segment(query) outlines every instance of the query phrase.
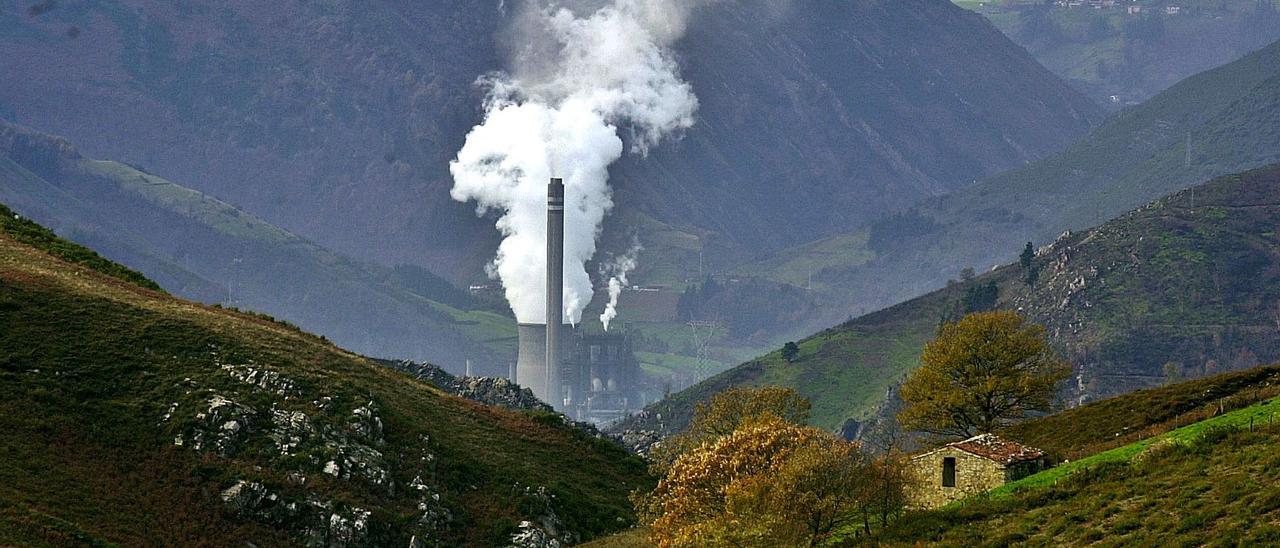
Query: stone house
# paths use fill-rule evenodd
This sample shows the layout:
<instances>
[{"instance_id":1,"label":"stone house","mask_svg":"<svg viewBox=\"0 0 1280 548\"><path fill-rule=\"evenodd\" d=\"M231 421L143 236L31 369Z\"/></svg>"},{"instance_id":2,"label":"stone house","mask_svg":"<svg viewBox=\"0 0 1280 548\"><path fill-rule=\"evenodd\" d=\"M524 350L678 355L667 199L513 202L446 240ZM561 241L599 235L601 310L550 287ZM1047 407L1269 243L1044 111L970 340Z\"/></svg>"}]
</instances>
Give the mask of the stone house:
<instances>
[{"instance_id":1,"label":"stone house","mask_svg":"<svg viewBox=\"0 0 1280 548\"><path fill-rule=\"evenodd\" d=\"M982 493L1042 470L1049 465L1043 451L1001 438L993 434L983 434L962 441L951 443L911 458L908 466L915 479L911 491L911 506L921 509L937 508L966 497Z\"/></svg>"}]
</instances>

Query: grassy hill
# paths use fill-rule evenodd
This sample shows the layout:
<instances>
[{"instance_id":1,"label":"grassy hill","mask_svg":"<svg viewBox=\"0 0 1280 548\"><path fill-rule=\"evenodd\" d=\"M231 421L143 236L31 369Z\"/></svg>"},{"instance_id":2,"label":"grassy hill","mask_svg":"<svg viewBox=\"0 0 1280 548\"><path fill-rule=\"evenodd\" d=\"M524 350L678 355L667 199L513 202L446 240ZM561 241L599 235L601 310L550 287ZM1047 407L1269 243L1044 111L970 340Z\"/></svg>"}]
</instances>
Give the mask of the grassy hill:
<instances>
[{"instance_id":1,"label":"grassy hill","mask_svg":"<svg viewBox=\"0 0 1280 548\"><path fill-rule=\"evenodd\" d=\"M260 316L174 299L140 276L5 210L0 234L0 416L0 544L52 546L75 544L155 545L159 544L256 545L327 544L416 546L507 543L514 533L538 534L518 525L525 521L564 540L588 538L619 529L632 519L627 491L647 483L643 462L618 448L563 425L558 417L496 409L460 399L289 326Z\"/></svg>"},{"instance_id":2,"label":"grassy hill","mask_svg":"<svg viewBox=\"0 0 1280 548\"><path fill-rule=\"evenodd\" d=\"M813 401L813 423L824 428L837 428L847 419L866 419L885 399L886 391L916 366L923 344L935 334L940 321L970 311L998 307L1015 309L1047 328L1051 341L1076 368L1065 396L1078 403L1177 380L1252 367L1280 359L1280 240L1274 220L1280 216L1280 165L1224 177L1152 203L1094 229L1066 236L1039 251L1033 263L1040 277L1029 287L1021 265L1008 265L883 310L854 319L801 341L799 357L787 364L777 352L752 360L651 406L645 414L619 426L678 430L688 423L694 404L730 386L773 384L794 387Z\"/></svg>"},{"instance_id":3,"label":"grassy hill","mask_svg":"<svg viewBox=\"0 0 1280 548\"><path fill-rule=\"evenodd\" d=\"M503 374L515 353L514 320L425 270L408 264L389 269L341 256L215 198L122 163L84 158L70 142L0 120L0 201L71 239L96 249L108 257L142 271L167 290L183 298L256 310L284 318L310 331L325 335L342 345L363 354L433 361L460 373L464 359L470 359L481 374Z\"/></svg>"},{"instance_id":4,"label":"grassy hill","mask_svg":"<svg viewBox=\"0 0 1280 548\"><path fill-rule=\"evenodd\" d=\"M1076 459L978 497L935 511L913 513L871 539L879 545L914 545L922 542L946 545L1004 544L1088 544L1100 542L1116 545L1270 545L1280 541L1280 474L1274 448L1280 441L1280 425L1274 421L1280 406L1276 381L1280 368L1270 367L1126 395L1020 425L1006 434L1020 440L1036 438L1058 449L1094 447ZM1130 432L1113 432L1120 423L1135 428ZM1114 444L1112 449L1097 451L1104 444ZM1135 439L1139 441L1115 442L1114 438Z\"/></svg>"},{"instance_id":5,"label":"grassy hill","mask_svg":"<svg viewBox=\"0 0 1280 548\"><path fill-rule=\"evenodd\" d=\"M1273 458L1256 459L1280 440L1280 424L1274 423L1280 404L1280 364L1132 392L1023 422L1000 433L1004 436L1045 450L1060 465L995 490L987 497L977 497L941 510L913 513L871 539L860 537L860 524L837 534L831 544L898 544L993 545L1012 543L1082 544L1103 539L1125 545L1171 539L1205 539L1208 531L1192 531L1163 511L1149 518L1138 513L1157 505L1159 495L1175 492L1184 504L1211 511L1203 516L1185 519L1188 524L1204 519L1214 534L1223 532L1258 541L1270 539L1280 530L1250 512L1280 512L1280 497L1271 485ZM603 547L651 547L641 527L613 535L588 544ZM1253 480L1264 487L1243 495L1245 500L1225 500L1208 485L1229 481L1233 489ZM1231 471L1213 465L1224 461L1246 464ZM1261 437L1246 434L1251 426ZM1150 485L1162 486L1153 494ZM1177 483L1181 473L1186 486Z\"/></svg>"}]
</instances>

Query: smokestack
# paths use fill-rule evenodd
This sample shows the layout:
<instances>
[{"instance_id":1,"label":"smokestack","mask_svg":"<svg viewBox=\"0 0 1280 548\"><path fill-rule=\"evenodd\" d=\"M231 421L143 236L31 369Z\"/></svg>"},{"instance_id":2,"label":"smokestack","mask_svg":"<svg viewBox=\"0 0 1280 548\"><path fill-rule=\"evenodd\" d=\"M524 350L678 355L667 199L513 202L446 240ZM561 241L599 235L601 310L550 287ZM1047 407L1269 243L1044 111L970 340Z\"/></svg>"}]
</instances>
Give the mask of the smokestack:
<instances>
[{"instance_id":1,"label":"smokestack","mask_svg":"<svg viewBox=\"0 0 1280 548\"><path fill-rule=\"evenodd\" d=\"M563 181L559 178L552 178L548 186L547 215L546 295L546 402L557 408L563 405L561 394L560 366L561 329L563 318L564 208L565 198Z\"/></svg>"}]
</instances>

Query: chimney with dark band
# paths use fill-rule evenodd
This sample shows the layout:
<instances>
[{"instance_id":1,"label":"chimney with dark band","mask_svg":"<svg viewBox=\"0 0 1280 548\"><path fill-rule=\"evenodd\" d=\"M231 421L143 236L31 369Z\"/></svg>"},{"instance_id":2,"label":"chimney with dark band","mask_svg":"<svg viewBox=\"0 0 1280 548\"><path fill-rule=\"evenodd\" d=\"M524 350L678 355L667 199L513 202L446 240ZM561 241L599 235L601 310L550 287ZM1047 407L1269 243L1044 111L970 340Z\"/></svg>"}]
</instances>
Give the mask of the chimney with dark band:
<instances>
[{"instance_id":1,"label":"chimney with dark band","mask_svg":"<svg viewBox=\"0 0 1280 548\"><path fill-rule=\"evenodd\" d=\"M561 331L563 316L563 277L565 192L562 178L551 178L548 188L547 223L546 288L546 373L545 381L546 402L557 408L562 406L560 371Z\"/></svg>"}]
</instances>

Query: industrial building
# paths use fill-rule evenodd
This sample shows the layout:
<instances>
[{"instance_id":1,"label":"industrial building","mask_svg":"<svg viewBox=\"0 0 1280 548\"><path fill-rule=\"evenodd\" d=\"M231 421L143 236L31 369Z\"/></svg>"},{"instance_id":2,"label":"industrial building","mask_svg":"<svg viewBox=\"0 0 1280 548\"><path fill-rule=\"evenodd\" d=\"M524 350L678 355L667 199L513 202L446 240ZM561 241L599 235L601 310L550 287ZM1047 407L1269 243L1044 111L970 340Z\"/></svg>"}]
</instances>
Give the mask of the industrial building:
<instances>
[{"instance_id":1,"label":"industrial building","mask_svg":"<svg viewBox=\"0 0 1280 548\"><path fill-rule=\"evenodd\" d=\"M565 192L562 180L554 177L548 187L548 218L546 264L546 322L541 324L523 323L518 326L518 352L514 381L532 391L538 398L574 419L602 423L616 419L644 406L639 391L639 367L626 332L588 334L579 332L563 322L563 264Z\"/></svg>"}]
</instances>

